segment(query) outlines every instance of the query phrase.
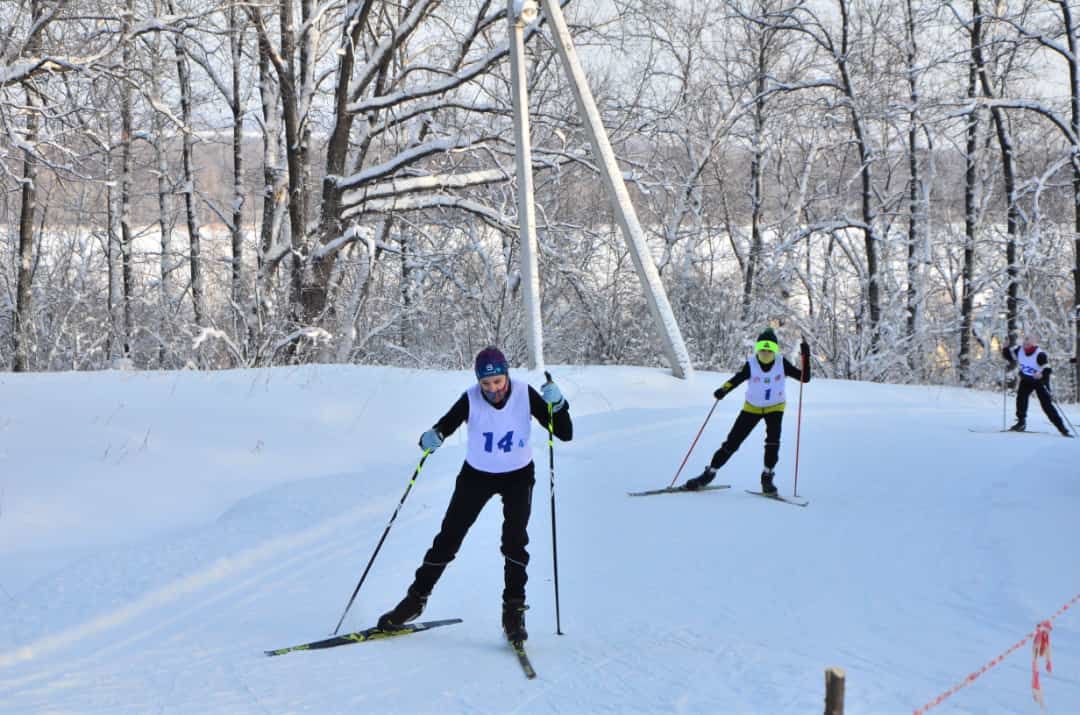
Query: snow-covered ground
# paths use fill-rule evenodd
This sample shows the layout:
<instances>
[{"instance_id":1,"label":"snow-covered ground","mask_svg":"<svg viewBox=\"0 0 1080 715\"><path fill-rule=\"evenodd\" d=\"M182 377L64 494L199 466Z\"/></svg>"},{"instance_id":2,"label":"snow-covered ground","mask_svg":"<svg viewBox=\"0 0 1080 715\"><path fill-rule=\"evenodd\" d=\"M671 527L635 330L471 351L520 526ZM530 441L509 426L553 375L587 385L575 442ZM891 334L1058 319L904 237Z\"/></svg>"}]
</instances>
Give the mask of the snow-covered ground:
<instances>
[{"instance_id":1,"label":"snow-covered ground","mask_svg":"<svg viewBox=\"0 0 1080 715\"><path fill-rule=\"evenodd\" d=\"M848 713L910 713L1000 654L1079 593L1080 442L1057 437L1033 400L1029 425L1047 435L972 433L1002 426L1002 395L958 389L815 381L805 387L798 492L812 501L805 510L749 496L760 472L763 425L720 473L731 491L630 498L626 491L667 486L712 403L711 392L729 373L678 380L658 368L552 367L573 408L575 441L555 446L561 636L556 636L546 435L537 427L528 649L540 677L527 682L500 634L501 559L498 548L501 509L489 504L428 604L424 618L462 617L462 624L397 639L266 658L262 651L325 637L334 628L420 457L416 441L472 381L468 373L361 367L309 367L214 373L82 373L0 376L0 710L5 713L600 712L814 713L822 710L825 667L846 669ZM426 462L344 624L348 631L366 627L400 598L439 524L464 452L463 429ZM1030 646L1017 651L933 710L942 713L1033 713ZM1080 713L1080 610L1079 604L1053 621L1053 675L1042 675L1049 713ZM741 391L720 403L682 477L698 472L722 440L741 404ZM791 494L796 419L794 395L785 423L778 484Z\"/></svg>"}]
</instances>

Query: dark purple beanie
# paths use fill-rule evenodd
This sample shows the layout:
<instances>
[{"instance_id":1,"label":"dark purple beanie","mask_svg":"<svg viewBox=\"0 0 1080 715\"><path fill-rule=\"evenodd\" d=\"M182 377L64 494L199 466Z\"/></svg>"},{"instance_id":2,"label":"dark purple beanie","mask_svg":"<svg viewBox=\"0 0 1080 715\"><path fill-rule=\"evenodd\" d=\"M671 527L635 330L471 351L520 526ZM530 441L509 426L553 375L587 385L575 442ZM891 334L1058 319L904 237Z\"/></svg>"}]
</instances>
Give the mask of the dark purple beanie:
<instances>
[{"instance_id":1,"label":"dark purple beanie","mask_svg":"<svg viewBox=\"0 0 1080 715\"><path fill-rule=\"evenodd\" d=\"M508 364L502 352L493 346L489 346L479 352L475 361L475 372L478 380L487 377L502 375L508 375Z\"/></svg>"}]
</instances>

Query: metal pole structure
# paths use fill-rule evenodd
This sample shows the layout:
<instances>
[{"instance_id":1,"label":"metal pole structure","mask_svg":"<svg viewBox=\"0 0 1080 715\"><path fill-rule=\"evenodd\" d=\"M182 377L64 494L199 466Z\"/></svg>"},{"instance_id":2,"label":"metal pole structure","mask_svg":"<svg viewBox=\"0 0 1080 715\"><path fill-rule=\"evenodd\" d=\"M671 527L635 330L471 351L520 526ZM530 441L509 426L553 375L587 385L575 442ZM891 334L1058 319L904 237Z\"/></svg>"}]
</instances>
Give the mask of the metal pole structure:
<instances>
[{"instance_id":1,"label":"metal pole structure","mask_svg":"<svg viewBox=\"0 0 1080 715\"><path fill-rule=\"evenodd\" d=\"M522 290L528 366L529 370L542 370L544 366L540 294L539 285L533 178L531 159L531 147L528 94L524 49L524 26L536 18L538 11L536 0L507 0L515 143Z\"/></svg>"},{"instance_id":2,"label":"metal pole structure","mask_svg":"<svg viewBox=\"0 0 1080 715\"><path fill-rule=\"evenodd\" d=\"M540 0L554 35L553 39L577 102L580 115L603 179L604 185L638 273L652 318L663 341L664 352L674 375L681 378L689 378L693 371L689 355L646 241L596 104L572 40L559 0Z\"/></svg>"}]
</instances>

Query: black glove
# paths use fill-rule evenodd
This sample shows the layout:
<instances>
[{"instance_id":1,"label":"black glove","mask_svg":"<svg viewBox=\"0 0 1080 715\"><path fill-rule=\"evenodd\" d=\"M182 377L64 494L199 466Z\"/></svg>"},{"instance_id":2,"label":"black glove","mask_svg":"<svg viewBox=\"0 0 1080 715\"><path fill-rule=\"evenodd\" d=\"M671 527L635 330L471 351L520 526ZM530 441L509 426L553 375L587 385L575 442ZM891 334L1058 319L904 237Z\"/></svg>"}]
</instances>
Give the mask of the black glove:
<instances>
[{"instance_id":1,"label":"black glove","mask_svg":"<svg viewBox=\"0 0 1080 715\"><path fill-rule=\"evenodd\" d=\"M801 343L800 348L801 355L804 362L808 362L810 357L810 346L804 339Z\"/></svg>"},{"instance_id":2,"label":"black glove","mask_svg":"<svg viewBox=\"0 0 1080 715\"><path fill-rule=\"evenodd\" d=\"M726 386L722 386L716 390L713 393L716 400L720 400L724 398L729 390Z\"/></svg>"}]
</instances>

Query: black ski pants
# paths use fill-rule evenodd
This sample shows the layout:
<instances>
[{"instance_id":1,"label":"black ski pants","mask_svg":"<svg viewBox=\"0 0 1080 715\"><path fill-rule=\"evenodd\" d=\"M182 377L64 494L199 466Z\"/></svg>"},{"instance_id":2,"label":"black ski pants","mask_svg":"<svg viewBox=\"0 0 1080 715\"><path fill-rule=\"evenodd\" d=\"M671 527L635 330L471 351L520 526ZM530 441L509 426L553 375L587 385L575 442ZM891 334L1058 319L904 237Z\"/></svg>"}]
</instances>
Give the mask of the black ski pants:
<instances>
[{"instance_id":1,"label":"black ski pants","mask_svg":"<svg viewBox=\"0 0 1080 715\"><path fill-rule=\"evenodd\" d=\"M1022 377L1019 382L1016 400L1016 413L1017 421L1025 424L1030 394L1034 391L1046 416L1059 431L1065 431L1063 420L1054 405L1048 387L1042 380L1028 379Z\"/></svg>"},{"instance_id":2,"label":"black ski pants","mask_svg":"<svg viewBox=\"0 0 1080 715\"><path fill-rule=\"evenodd\" d=\"M419 596L427 597L446 568L455 557L467 533L488 501L495 495L500 495L503 505L503 517L501 551L504 556L504 583L503 600L525 600L526 568L529 561L527 527L531 512L531 499L535 478L533 465L505 474L492 474L476 470L466 463L457 477L455 488L440 529L416 573L410 591Z\"/></svg>"},{"instance_id":3,"label":"black ski pants","mask_svg":"<svg viewBox=\"0 0 1080 715\"><path fill-rule=\"evenodd\" d=\"M741 410L738 416L721 447L714 454L711 461L711 465L714 469L718 469L726 463L752 431L759 421L764 419L766 426L766 431L764 447L764 466L770 470L778 463L783 411L777 411L764 414Z\"/></svg>"}]
</instances>

